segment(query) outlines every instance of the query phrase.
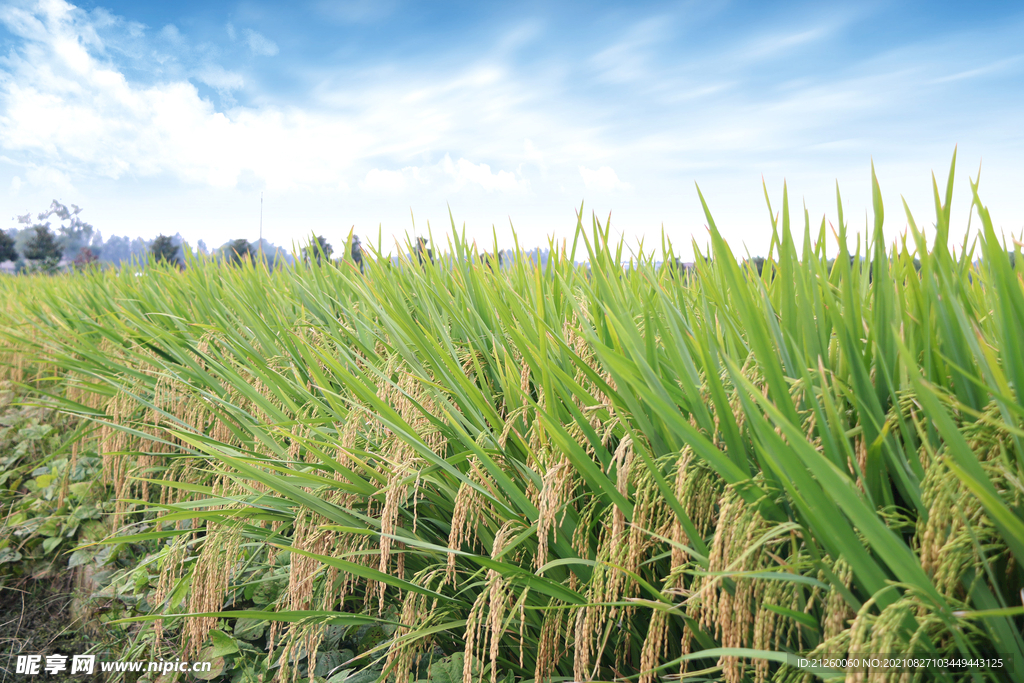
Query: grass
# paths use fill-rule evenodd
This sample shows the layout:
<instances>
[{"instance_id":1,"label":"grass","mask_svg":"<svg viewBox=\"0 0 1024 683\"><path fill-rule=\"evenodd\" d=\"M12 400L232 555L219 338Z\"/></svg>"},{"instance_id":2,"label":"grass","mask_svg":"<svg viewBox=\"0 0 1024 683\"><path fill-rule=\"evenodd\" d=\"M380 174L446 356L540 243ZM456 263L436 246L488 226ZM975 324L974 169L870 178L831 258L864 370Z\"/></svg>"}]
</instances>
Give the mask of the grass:
<instances>
[{"instance_id":1,"label":"grass","mask_svg":"<svg viewBox=\"0 0 1024 683\"><path fill-rule=\"evenodd\" d=\"M1018 252L1012 262L973 186L980 238L956 252L948 246L953 167L944 195L935 184L936 240L929 246L908 210L909 233L891 246L884 241L882 197L873 178L875 226L864 253L849 252L838 191L835 263L825 257L828 225L794 227L785 191L763 272L737 260L706 208L712 251L686 275L641 256L622 269L623 245L608 243L608 224L578 225L571 250L554 250L544 269L520 257L501 270L483 266L454 228L447 253L428 263L367 257L363 275L350 264L277 270L193 262L184 273L151 266L138 279L107 273L1 279L8 378L23 382L26 363L64 379L52 402L96 424L104 471L118 499L113 544L150 543L156 583L140 621L161 617L186 652L227 651L226 681L252 677L419 680L658 680L676 676L725 681L802 680L795 655L875 653L978 657L998 652L1023 667L1024 416L1024 293ZM1009 670L990 667L962 673L942 668L916 673L930 680L1012 680ZM382 620L385 635L359 646L328 635L329 622L353 638L369 617ZM244 655L244 618L271 622L254 655ZM281 585L257 605L255 587ZM338 664L317 668L318 650Z\"/></svg>"}]
</instances>

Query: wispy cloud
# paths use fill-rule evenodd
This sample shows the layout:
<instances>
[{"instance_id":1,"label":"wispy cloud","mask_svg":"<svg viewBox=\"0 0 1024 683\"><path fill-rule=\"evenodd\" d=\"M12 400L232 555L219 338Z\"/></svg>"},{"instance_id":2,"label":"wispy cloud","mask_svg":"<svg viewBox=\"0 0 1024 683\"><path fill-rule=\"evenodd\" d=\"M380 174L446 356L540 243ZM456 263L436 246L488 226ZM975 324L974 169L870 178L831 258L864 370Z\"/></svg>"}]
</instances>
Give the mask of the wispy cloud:
<instances>
[{"instance_id":1,"label":"wispy cloud","mask_svg":"<svg viewBox=\"0 0 1024 683\"><path fill-rule=\"evenodd\" d=\"M838 26L833 24L812 27L800 30L757 36L743 45L738 46L734 51L730 53L732 60L739 63L748 63L761 60L766 60L783 54L795 48L814 43L833 35Z\"/></svg>"},{"instance_id":2,"label":"wispy cloud","mask_svg":"<svg viewBox=\"0 0 1024 683\"><path fill-rule=\"evenodd\" d=\"M276 43L257 32L251 29L244 29L245 41L252 53L257 56L274 56L278 54L279 49Z\"/></svg>"},{"instance_id":3,"label":"wispy cloud","mask_svg":"<svg viewBox=\"0 0 1024 683\"><path fill-rule=\"evenodd\" d=\"M243 87L245 83L243 76L235 72L229 71L218 65L210 64L202 67L196 74L197 79L215 89L224 93L228 93Z\"/></svg>"},{"instance_id":4,"label":"wispy cloud","mask_svg":"<svg viewBox=\"0 0 1024 683\"><path fill-rule=\"evenodd\" d=\"M977 68L961 71L937 78L932 79L931 84L939 84L996 74L1015 68L1019 69L1024 63L1024 54L1019 54L1011 57L997 60L993 62Z\"/></svg>"},{"instance_id":5,"label":"wispy cloud","mask_svg":"<svg viewBox=\"0 0 1024 683\"><path fill-rule=\"evenodd\" d=\"M591 57L591 62L597 70L599 80L614 84L629 83L652 76L654 54L653 48L669 38L671 34L671 18L662 16L649 18L631 26L620 40L601 50Z\"/></svg>"}]
</instances>

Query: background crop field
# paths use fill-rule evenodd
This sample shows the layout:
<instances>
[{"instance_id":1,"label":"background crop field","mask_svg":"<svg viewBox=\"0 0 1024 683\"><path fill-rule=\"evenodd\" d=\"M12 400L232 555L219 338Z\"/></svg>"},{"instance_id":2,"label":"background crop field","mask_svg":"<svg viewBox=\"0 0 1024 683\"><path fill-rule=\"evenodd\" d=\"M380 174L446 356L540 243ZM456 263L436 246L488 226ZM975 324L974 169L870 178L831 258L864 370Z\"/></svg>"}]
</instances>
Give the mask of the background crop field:
<instances>
[{"instance_id":1,"label":"background crop field","mask_svg":"<svg viewBox=\"0 0 1024 683\"><path fill-rule=\"evenodd\" d=\"M713 251L682 269L667 244L660 264L628 258L596 218L542 268L521 258L485 264L455 231L434 262L366 258L365 273L347 263L276 270L193 261L184 272L153 265L134 278L130 271L1 278L4 375L71 419L59 444L6 455L20 480L5 482L4 581L15 581L27 561L94 567L101 595L124 631L123 653L156 660L176 653L215 660L221 680L593 680L803 681L795 655L908 654L933 657L1000 657L1024 668L1024 483L1024 295L1019 244L1007 251L975 192L979 241L954 247L948 243L951 190L935 190L937 239L928 245L909 211L910 232L892 245L882 240L883 206L876 182L873 240L850 250L840 200L834 226L791 213L786 194L772 224L772 252L760 272L730 249L707 213ZM95 484L114 497L73 550L48 539L68 537L70 507L80 508ZM990 662L963 672L944 667L909 672L914 680L1012 680L1019 675ZM824 255L830 239L841 251L833 262ZM907 672L875 672L895 681Z\"/></svg>"}]
</instances>

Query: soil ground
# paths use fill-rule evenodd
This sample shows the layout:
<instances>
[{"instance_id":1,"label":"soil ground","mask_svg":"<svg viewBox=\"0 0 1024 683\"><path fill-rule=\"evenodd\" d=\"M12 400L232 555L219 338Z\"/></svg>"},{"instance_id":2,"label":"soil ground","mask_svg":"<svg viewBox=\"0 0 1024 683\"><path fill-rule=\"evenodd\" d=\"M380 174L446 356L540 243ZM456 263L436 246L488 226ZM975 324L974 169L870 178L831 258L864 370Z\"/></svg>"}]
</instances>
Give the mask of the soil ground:
<instances>
[{"instance_id":1,"label":"soil ground","mask_svg":"<svg viewBox=\"0 0 1024 683\"><path fill-rule=\"evenodd\" d=\"M96 642L83 632L82 626L72 618L73 584L70 573L65 577L37 581L29 579L0 587L0 683L11 683L35 680L44 681L63 680L87 683L103 681L102 676L97 672L92 675L63 673L54 675L42 673L36 676L15 673L18 654L42 655L44 664L46 655L57 654L67 655L68 671L72 655L86 653Z\"/></svg>"}]
</instances>

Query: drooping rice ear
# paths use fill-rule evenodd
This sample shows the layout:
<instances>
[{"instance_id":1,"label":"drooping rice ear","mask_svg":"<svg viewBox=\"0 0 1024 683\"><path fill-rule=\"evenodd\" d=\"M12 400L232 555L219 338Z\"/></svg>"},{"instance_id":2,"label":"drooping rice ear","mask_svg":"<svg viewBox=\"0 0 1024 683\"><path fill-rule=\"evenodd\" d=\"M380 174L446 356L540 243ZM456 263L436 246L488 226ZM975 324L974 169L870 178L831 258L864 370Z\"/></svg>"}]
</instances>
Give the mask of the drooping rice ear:
<instances>
[{"instance_id":1,"label":"drooping rice ear","mask_svg":"<svg viewBox=\"0 0 1024 683\"><path fill-rule=\"evenodd\" d=\"M207 534L198 558L193 567L191 590L188 599L188 611L194 613L205 613L221 611L224 601L235 566L239 550L241 536L237 529L207 523ZM185 629L188 645L188 652L197 657L210 631L216 627L217 619L213 617L187 617Z\"/></svg>"}]
</instances>

